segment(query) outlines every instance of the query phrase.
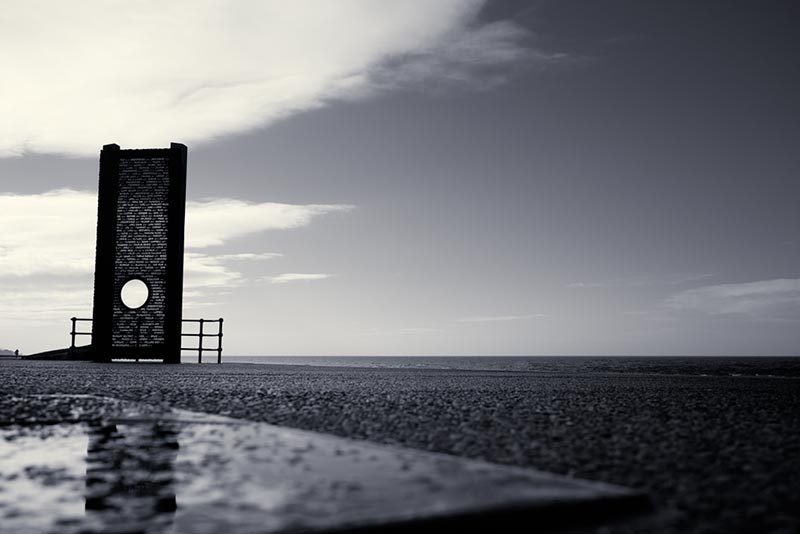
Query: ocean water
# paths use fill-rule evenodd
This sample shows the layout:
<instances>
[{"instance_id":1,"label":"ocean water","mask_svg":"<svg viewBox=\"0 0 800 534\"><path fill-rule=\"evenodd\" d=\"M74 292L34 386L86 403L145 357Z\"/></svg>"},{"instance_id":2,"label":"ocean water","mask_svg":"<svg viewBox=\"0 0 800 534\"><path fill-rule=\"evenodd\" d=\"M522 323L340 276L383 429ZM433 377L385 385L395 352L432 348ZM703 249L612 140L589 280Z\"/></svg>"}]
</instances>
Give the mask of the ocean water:
<instances>
[{"instance_id":1,"label":"ocean water","mask_svg":"<svg viewBox=\"0 0 800 534\"><path fill-rule=\"evenodd\" d=\"M555 357L538 356L534 357L514 357L502 356L480 357L444 356L431 357L415 356L380 356L279 357L271 356L223 356L223 363L241 363L304 366L439 370L462 371L523 372L548 374L601 373L668 374L673 375L722 376L800 377L800 357L709 357L705 356L651 357L622 356L610 357L583 356ZM188 363L194 360L183 359Z\"/></svg>"}]
</instances>

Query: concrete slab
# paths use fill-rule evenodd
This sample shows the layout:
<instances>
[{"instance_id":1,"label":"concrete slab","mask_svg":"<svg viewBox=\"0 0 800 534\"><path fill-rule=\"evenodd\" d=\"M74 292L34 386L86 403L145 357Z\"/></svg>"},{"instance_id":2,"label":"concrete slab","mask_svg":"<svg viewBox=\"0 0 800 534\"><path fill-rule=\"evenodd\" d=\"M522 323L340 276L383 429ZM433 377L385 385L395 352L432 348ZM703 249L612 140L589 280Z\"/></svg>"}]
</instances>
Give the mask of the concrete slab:
<instances>
[{"instance_id":1,"label":"concrete slab","mask_svg":"<svg viewBox=\"0 0 800 534\"><path fill-rule=\"evenodd\" d=\"M25 420L7 418L0 427L0 524L3 532L26 533L146 532L247 534L281 532L394 531L424 527L457 527L462 531L482 531L490 525L509 531L517 527L527 531L575 523L575 519L594 522L611 515L639 511L648 501L641 493L606 484L577 480L532 470L497 465L450 456L350 440L322 434L178 410L157 410L151 406L93 397L38 397L18 400L40 408L26 411ZM61 404L60 417L44 413L51 406Z\"/></svg>"}]
</instances>

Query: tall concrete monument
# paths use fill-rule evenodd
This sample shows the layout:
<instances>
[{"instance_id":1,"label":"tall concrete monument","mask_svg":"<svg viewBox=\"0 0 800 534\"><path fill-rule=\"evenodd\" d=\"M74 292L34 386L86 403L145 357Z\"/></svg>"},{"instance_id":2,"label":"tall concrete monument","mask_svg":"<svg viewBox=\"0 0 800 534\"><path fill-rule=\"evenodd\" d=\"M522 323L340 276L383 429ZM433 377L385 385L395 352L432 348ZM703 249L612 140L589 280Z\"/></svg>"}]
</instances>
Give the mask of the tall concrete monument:
<instances>
[{"instance_id":1,"label":"tall concrete monument","mask_svg":"<svg viewBox=\"0 0 800 534\"><path fill-rule=\"evenodd\" d=\"M159 359L167 363L180 363L181 345L184 233L185 217L187 146L173 142L168 149L123 150L116 144L104 145L100 157L97 236L93 305L91 354L96 361L110 361L115 358Z\"/></svg>"}]
</instances>

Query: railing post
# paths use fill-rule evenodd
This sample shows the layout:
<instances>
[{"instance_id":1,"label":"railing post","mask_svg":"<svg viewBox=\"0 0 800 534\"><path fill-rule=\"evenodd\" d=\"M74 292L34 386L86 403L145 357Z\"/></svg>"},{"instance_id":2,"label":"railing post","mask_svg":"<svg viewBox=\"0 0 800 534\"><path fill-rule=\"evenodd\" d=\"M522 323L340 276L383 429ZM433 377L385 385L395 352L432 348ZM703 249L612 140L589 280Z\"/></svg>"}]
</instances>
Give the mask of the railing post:
<instances>
[{"instance_id":1,"label":"railing post","mask_svg":"<svg viewBox=\"0 0 800 534\"><path fill-rule=\"evenodd\" d=\"M223 325L223 318L219 318L218 344L217 353L217 364L221 364L222 347Z\"/></svg>"},{"instance_id":2,"label":"railing post","mask_svg":"<svg viewBox=\"0 0 800 534\"><path fill-rule=\"evenodd\" d=\"M140 346L141 328L141 317L137 315L136 318L136 356L135 360L138 364L139 360L139 350Z\"/></svg>"},{"instance_id":3,"label":"railing post","mask_svg":"<svg viewBox=\"0 0 800 534\"><path fill-rule=\"evenodd\" d=\"M77 318L72 316L71 321L72 325L71 334L71 343L69 351L70 357L74 355L75 346L76 332L76 326Z\"/></svg>"},{"instance_id":4,"label":"railing post","mask_svg":"<svg viewBox=\"0 0 800 534\"><path fill-rule=\"evenodd\" d=\"M202 363L203 342L204 324L204 319L201 318L199 321L199 335L198 340L199 338L198 344L199 342L198 349L198 364Z\"/></svg>"}]
</instances>

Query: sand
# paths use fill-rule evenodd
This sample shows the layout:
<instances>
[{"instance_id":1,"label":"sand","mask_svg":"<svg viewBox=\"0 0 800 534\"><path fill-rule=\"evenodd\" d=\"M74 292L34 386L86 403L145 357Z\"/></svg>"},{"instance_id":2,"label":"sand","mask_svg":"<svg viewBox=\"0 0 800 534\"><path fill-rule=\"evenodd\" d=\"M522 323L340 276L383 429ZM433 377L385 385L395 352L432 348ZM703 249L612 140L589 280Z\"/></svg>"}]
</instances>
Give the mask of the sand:
<instances>
[{"instance_id":1,"label":"sand","mask_svg":"<svg viewBox=\"0 0 800 534\"><path fill-rule=\"evenodd\" d=\"M259 421L539 469L643 489L652 495L657 513L620 527L617 531L710 532L798 532L800 525L800 379L747 376L685 376L670 374L575 372L566 367L562 373L415 370L225 364L218 365L105 364L4 360L0 364L0 419L6 422L31 416L17 411L14 395L54 393L85 393L139 401Z\"/></svg>"}]
</instances>

